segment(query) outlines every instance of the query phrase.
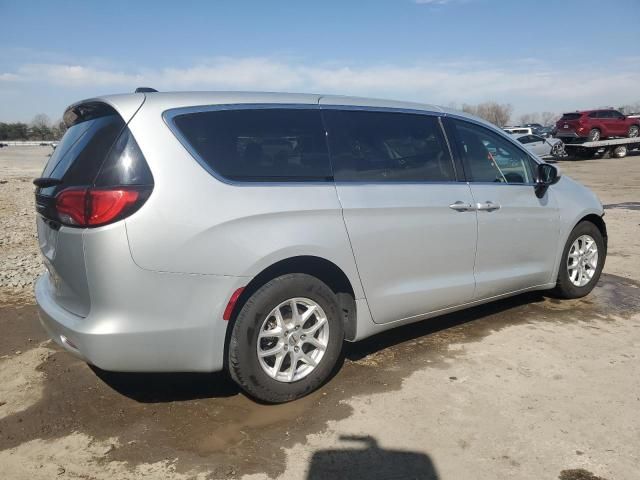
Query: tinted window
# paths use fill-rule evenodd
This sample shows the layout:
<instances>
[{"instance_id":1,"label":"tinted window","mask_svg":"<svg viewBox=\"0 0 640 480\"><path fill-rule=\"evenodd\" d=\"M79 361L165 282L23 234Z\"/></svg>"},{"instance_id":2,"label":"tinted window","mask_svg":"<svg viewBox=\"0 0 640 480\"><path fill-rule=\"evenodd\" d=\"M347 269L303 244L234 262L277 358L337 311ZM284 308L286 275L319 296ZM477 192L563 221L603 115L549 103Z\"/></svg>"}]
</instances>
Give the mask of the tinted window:
<instances>
[{"instance_id":1,"label":"tinted window","mask_svg":"<svg viewBox=\"0 0 640 480\"><path fill-rule=\"evenodd\" d=\"M93 119L81 122L71 126L50 158L42 174L43 177L50 177L60 179L64 182L58 187L51 187L39 190L39 194L51 195L61 188L72 186L79 186L92 184L108 152L125 125L121 117L113 112Z\"/></svg>"},{"instance_id":2,"label":"tinted window","mask_svg":"<svg viewBox=\"0 0 640 480\"><path fill-rule=\"evenodd\" d=\"M441 181L455 181L455 175L448 149L439 124L436 118L431 116L412 114L360 111L326 110L323 113L329 136L329 144L336 181L405 181L410 182Z\"/></svg>"},{"instance_id":3,"label":"tinted window","mask_svg":"<svg viewBox=\"0 0 640 480\"><path fill-rule=\"evenodd\" d=\"M175 116L174 123L205 163L215 172L228 179L247 181L278 181L331 180L332 174L326 144L325 134L319 111L296 109L242 109L238 110L210 111Z\"/></svg>"},{"instance_id":4,"label":"tinted window","mask_svg":"<svg viewBox=\"0 0 640 480\"><path fill-rule=\"evenodd\" d=\"M561 120L567 121L568 120L576 120L580 118L582 114L578 113L566 113L562 116Z\"/></svg>"},{"instance_id":5,"label":"tinted window","mask_svg":"<svg viewBox=\"0 0 640 480\"><path fill-rule=\"evenodd\" d=\"M473 124L456 120L454 121L457 145L464 162L466 172L471 181L480 182L525 183L533 183L532 166L529 156L506 139L483 127Z\"/></svg>"},{"instance_id":6,"label":"tinted window","mask_svg":"<svg viewBox=\"0 0 640 480\"><path fill-rule=\"evenodd\" d=\"M519 137L518 139L522 144L526 144L539 141L538 138L532 135L525 135L527 136Z\"/></svg>"},{"instance_id":7,"label":"tinted window","mask_svg":"<svg viewBox=\"0 0 640 480\"><path fill-rule=\"evenodd\" d=\"M145 159L129 129L126 127L111 149L107 158L104 162L96 179L95 186L139 185L153 185L153 178Z\"/></svg>"},{"instance_id":8,"label":"tinted window","mask_svg":"<svg viewBox=\"0 0 640 480\"><path fill-rule=\"evenodd\" d=\"M587 114L589 115L587 116L590 118L603 118L603 112L597 111Z\"/></svg>"}]
</instances>

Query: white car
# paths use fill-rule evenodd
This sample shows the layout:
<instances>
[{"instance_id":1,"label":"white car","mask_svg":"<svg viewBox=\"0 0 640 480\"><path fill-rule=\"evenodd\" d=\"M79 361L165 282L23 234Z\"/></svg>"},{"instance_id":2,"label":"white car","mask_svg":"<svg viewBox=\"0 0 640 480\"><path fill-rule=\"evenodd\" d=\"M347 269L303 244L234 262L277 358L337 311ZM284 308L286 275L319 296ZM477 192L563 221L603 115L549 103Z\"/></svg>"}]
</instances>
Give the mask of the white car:
<instances>
[{"instance_id":1,"label":"white car","mask_svg":"<svg viewBox=\"0 0 640 480\"><path fill-rule=\"evenodd\" d=\"M532 134L512 134L511 136L520 142L529 150L540 157L551 157L558 158L566 155L564 147L564 144L561 139L555 138L545 138L541 136Z\"/></svg>"},{"instance_id":2,"label":"white car","mask_svg":"<svg viewBox=\"0 0 640 480\"><path fill-rule=\"evenodd\" d=\"M513 135L517 134L518 135L531 135L534 133L532 128L530 127L504 127L503 130L507 133Z\"/></svg>"}]
</instances>

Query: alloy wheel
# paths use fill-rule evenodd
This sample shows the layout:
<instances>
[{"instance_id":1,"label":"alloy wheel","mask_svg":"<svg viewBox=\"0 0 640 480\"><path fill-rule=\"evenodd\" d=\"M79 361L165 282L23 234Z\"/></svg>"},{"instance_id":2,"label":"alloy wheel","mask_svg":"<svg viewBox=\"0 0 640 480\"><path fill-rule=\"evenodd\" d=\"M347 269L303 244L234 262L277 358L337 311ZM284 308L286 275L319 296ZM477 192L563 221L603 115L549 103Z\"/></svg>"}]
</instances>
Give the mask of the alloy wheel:
<instances>
[{"instance_id":1,"label":"alloy wheel","mask_svg":"<svg viewBox=\"0 0 640 480\"><path fill-rule=\"evenodd\" d=\"M574 286L583 287L589 283L595 274L598 264L598 248L594 239L589 235L582 235L575 240L572 244L569 251L567 261L567 268L569 279Z\"/></svg>"},{"instance_id":2,"label":"alloy wheel","mask_svg":"<svg viewBox=\"0 0 640 480\"><path fill-rule=\"evenodd\" d=\"M270 312L263 321L259 331L257 345L257 353L260 365L264 372L270 377L280 382L289 383L297 381L307 376L319 365L326 351L329 339L329 323L325 313L319 304L309 298L292 298L281 303Z\"/></svg>"}]
</instances>

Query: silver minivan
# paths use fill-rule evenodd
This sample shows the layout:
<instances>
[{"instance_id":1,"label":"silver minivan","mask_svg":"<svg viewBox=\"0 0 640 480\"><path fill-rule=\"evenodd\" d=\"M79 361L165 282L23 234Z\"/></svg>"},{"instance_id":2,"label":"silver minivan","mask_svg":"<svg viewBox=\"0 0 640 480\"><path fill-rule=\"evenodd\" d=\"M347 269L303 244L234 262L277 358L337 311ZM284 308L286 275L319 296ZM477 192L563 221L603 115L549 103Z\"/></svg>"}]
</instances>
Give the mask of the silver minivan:
<instances>
[{"instance_id":1,"label":"silver minivan","mask_svg":"<svg viewBox=\"0 0 640 480\"><path fill-rule=\"evenodd\" d=\"M43 326L60 346L99 368L114 371L227 371L250 396L266 402L286 402L319 388L337 366L344 341L357 341L391 328L531 290L552 290L557 297L576 298L588 294L597 283L606 257L607 238L602 205L592 192L543 162L503 132L478 118L428 105L335 96L262 93L158 93L145 88L143 92L94 98L70 106L63 117L69 129L35 183L39 243L47 270L35 286Z\"/></svg>"}]
</instances>

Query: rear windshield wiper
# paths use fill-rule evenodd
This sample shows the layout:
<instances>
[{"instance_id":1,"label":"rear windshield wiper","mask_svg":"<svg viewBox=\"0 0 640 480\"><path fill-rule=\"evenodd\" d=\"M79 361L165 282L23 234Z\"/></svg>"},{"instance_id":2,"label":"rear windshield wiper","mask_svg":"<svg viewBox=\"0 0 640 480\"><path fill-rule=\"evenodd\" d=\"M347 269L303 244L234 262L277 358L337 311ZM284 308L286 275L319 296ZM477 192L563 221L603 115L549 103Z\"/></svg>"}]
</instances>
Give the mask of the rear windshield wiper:
<instances>
[{"instance_id":1,"label":"rear windshield wiper","mask_svg":"<svg viewBox=\"0 0 640 480\"><path fill-rule=\"evenodd\" d=\"M54 186L59 185L63 183L61 179L49 177L41 177L33 180L33 184L40 188L46 188Z\"/></svg>"}]
</instances>

